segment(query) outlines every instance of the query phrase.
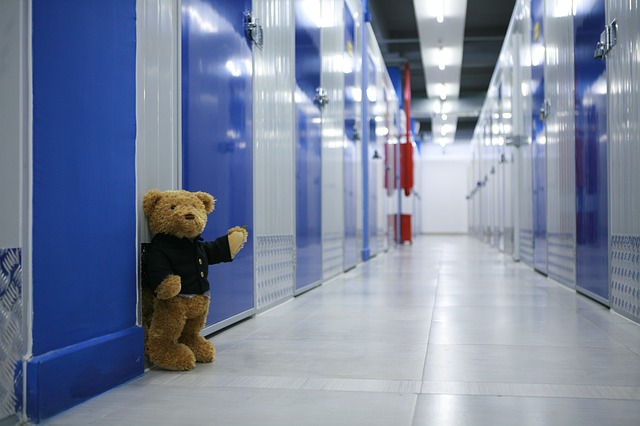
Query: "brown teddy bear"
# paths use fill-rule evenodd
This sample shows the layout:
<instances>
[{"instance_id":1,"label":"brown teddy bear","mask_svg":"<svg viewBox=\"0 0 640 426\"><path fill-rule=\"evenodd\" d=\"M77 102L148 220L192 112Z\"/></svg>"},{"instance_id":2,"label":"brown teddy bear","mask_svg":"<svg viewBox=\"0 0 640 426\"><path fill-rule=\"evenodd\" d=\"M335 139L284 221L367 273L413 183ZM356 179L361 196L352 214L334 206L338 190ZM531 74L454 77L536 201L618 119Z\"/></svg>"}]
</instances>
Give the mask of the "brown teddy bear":
<instances>
[{"instance_id":1,"label":"brown teddy bear","mask_svg":"<svg viewBox=\"0 0 640 426\"><path fill-rule=\"evenodd\" d=\"M196 362L212 363L216 355L212 343L199 335L205 324L210 302L209 296L208 265L232 261L247 240L248 233L241 227L235 227L228 230L227 234L209 242L204 242L200 236L207 222L207 215L214 210L215 200L210 194L202 192L190 192L183 190L164 191L150 190L144 195L143 208L153 238L143 251L143 293L142 302L143 325L145 332L145 352L152 363L164 369L182 371L194 369Z\"/></svg>"}]
</instances>

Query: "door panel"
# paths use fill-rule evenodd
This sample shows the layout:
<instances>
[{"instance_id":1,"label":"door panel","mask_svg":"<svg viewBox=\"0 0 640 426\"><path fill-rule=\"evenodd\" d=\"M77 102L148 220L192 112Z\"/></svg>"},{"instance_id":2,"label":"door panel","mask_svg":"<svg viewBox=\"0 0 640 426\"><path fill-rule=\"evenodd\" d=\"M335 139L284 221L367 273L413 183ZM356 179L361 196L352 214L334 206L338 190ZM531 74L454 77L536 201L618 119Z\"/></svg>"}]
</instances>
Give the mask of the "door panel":
<instances>
[{"instance_id":1,"label":"door panel","mask_svg":"<svg viewBox=\"0 0 640 426\"><path fill-rule=\"evenodd\" d=\"M533 164L533 198L534 268L546 275L548 269L547 222L546 163L546 139L544 118L541 112L545 102L544 93L544 71L545 53L543 23L543 0L532 0L532 94L533 112L532 116Z\"/></svg>"},{"instance_id":2,"label":"door panel","mask_svg":"<svg viewBox=\"0 0 640 426\"><path fill-rule=\"evenodd\" d=\"M604 61L593 59L593 52L605 25L605 6L603 0L587 4L580 2L574 19L575 43L575 68L576 148L576 289L603 301L609 300L608 271L608 227L607 148L608 144L607 127L606 66Z\"/></svg>"},{"instance_id":3,"label":"door panel","mask_svg":"<svg viewBox=\"0 0 640 426\"><path fill-rule=\"evenodd\" d=\"M182 0L182 57L183 185L186 190L209 192L217 199L215 209L211 214L203 238L210 240L224 234L231 226L246 225L251 237L253 220L252 147L252 54L250 45L244 34L243 12L250 9L250 1L224 0ZM251 312L254 305L253 246L251 238L232 263L211 266L211 304L207 326L222 322L242 313Z\"/></svg>"},{"instance_id":4,"label":"door panel","mask_svg":"<svg viewBox=\"0 0 640 426\"><path fill-rule=\"evenodd\" d=\"M321 109L315 100L316 89L320 87L320 27L317 22L320 17L319 1L297 0L295 6L296 32L295 36L296 68L296 90L295 95L297 128L296 135L296 292L299 293L320 283L322 278L321 186Z\"/></svg>"},{"instance_id":5,"label":"door panel","mask_svg":"<svg viewBox=\"0 0 640 426\"><path fill-rule=\"evenodd\" d=\"M344 266L345 270L355 267L358 261L357 234L357 158L355 129L356 123L356 103L354 96L356 87L354 55L355 41L355 26L353 16L345 2L345 49L344 53L345 71L345 84L344 93L345 99L344 116L345 137L344 160L344 193L345 237Z\"/></svg>"}]
</instances>

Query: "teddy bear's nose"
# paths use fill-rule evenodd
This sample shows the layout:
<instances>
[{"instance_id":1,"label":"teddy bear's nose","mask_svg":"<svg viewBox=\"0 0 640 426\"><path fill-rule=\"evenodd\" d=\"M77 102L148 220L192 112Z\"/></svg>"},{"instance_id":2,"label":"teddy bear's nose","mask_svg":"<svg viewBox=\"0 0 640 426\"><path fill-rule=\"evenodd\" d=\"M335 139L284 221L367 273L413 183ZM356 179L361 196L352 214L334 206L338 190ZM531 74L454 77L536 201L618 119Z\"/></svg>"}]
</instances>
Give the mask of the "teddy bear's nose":
<instances>
[{"instance_id":1,"label":"teddy bear's nose","mask_svg":"<svg viewBox=\"0 0 640 426\"><path fill-rule=\"evenodd\" d=\"M193 220L195 219L195 215L193 214L187 214L183 217L185 217L185 219L189 220Z\"/></svg>"}]
</instances>

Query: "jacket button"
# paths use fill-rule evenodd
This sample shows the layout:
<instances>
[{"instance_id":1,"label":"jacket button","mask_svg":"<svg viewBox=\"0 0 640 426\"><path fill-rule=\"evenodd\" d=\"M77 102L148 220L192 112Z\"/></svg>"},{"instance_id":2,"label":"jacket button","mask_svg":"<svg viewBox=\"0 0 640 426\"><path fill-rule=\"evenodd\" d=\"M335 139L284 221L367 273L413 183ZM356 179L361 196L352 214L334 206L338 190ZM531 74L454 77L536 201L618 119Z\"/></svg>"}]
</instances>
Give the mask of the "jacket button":
<instances>
[{"instance_id":1,"label":"jacket button","mask_svg":"<svg viewBox=\"0 0 640 426\"><path fill-rule=\"evenodd\" d=\"M202 259L199 258L198 261L201 266L202 264Z\"/></svg>"},{"instance_id":2,"label":"jacket button","mask_svg":"<svg viewBox=\"0 0 640 426\"><path fill-rule=\"evenodd\" d=\"M201 271L200 273L201 277L204 277L204 272Z\"/></svg>"}]
</instances>

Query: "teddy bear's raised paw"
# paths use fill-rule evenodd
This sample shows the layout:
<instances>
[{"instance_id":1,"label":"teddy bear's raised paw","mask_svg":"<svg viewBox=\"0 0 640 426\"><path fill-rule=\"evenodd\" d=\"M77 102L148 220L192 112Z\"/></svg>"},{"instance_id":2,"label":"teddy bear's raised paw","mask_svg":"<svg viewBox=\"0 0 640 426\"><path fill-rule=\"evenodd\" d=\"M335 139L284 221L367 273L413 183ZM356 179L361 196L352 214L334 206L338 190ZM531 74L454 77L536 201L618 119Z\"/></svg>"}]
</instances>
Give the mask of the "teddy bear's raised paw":
<instances>
[{"instance_id":1,"label":"teddy bear's raised paw","mask_svg":"<svg viewBox=\"0 0 640 426\"><path fill-rule=\"evenodd\" d=\"M242 227L237 226L228 230L228 239L231 256L233 259L237 253L242 249L247 241L248 237L248 232Z\"/></svg>"}]
</instances>

